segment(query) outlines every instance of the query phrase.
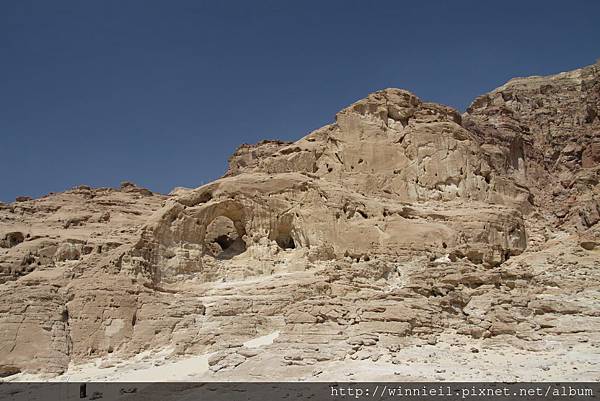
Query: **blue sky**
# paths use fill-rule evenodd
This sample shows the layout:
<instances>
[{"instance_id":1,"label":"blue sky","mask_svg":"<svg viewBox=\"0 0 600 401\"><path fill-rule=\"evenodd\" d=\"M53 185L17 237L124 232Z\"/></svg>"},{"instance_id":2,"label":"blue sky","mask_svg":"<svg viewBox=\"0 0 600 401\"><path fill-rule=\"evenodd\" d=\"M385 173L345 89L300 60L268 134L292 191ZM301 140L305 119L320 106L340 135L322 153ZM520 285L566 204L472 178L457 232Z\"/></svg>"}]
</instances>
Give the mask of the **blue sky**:
<instances>
[{"instance_id":1,"label":"blue sky","mask_svg":"<svg viewBox=\"0 0 600 401\"><path fill-rule=\"evenodd\" d=\"M424 1L244 1L131 1L48 1L4 0L0 6L0 201L12 201L16 195L38 196L82 184L97 186L116 186L125 179L159 192L167 192L175 186L195 187L219 177L226 170L226 159L239 144L268 139L294 140L329 122L338 110L373 91L388 87L407 88L426 100L447 104L462 110L476 97L515 76L544 75L592 64L600 57L600 1Z\"/></svg>"}]
</instances>

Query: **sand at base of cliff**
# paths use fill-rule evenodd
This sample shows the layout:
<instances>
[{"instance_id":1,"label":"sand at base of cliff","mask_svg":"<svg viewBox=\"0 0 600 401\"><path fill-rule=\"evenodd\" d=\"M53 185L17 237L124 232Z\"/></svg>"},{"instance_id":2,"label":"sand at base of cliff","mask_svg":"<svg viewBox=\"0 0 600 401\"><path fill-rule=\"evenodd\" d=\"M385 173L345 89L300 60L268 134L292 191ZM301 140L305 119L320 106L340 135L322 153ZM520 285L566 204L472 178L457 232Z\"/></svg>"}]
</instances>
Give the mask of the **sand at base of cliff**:
<instances>
[{"instance_id":1,"label":"sand at base of cliff","mask_svg":"<svg viewBox=\"0 0 600 401\"><path fill-rule=\"evenodd\" d=\"M548 340L536 342L521 342L517 346L504 344L500 338L494 341L465 341L464 337L452 335L443 335L435 345L426 343L410 345L392 354L379 354L368 350L362 351L355 358L342 361L325 361L303 366L285 366L281 364L281 357L273 341L280 334L276 332L246 342L244 348L262 350L259 354L250 358L234 369L212 372L209 368L209 359L212 354L177 357L172 354L172 348L158 352L143 352L130 360L119 362L104 358L88 364L71 366L65 374L52 378L46 378L36 375L20 374L4 379L8 381L108 381L131 382L184 381L561 381L600 381L600 348L596 343L581 341L575 336L567 343Z\"/></svg>"}]
</instances>

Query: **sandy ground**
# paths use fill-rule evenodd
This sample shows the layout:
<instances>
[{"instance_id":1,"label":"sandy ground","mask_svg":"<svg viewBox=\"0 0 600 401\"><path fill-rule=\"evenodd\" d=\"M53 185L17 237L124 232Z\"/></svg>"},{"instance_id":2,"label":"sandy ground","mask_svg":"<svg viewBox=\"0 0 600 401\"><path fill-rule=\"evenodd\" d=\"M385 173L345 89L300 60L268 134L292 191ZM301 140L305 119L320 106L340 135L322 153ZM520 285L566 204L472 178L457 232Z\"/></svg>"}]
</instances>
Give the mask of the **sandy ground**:
<instances>
[{"instance_id":1,"label":"sandy ground","mask_svg":"<svg viewBox=\"0 0 600 401\"><path fill-rule=\"evenodd\" d=\"M207 354L177 359L172 359L172 348L158 352L144 352L128 361L119 361L107 358L101 358L89 363L70 366L66 373L52 378L44 378L38 375L26 374L20 374L9 377L6 381L36 381L40 380L47 381L108 381L131 382L145 382L168 381L186 380L190 377L202 375L208 371L208 359L211 354Z\"/></svg>"},{"instance_id":2,"label":"sandy ground","mask_svg":"<svg viewBox=\"0 0 600 401\"><path fill-rule=\"evenodd\" d=\"M508 336L500 336L492 341L475 340L450 334L441 336L436 344L419 343L406 346L392 355L383 353L376 362L372 360L373 351L360 351L356 358L322 363L310 366L289 366L267 371L263 366L277 364L277 358L267 351L251 359L229 372L220 372L212 377L202 376L198 380L245 380L278 381L294 380L307 381L550 381L600 381L600 344L575 336L557 341L550 338L541 341L527 342Z\"/></svg>"},{"instance_id":3,"label":"sandy ground","mask_svg":"<svg viewBox=\"0 0 600 401\"><path fill-rule=\"evenodd\" d=\"M144 352L127 361L118 361L105 358L86 364L71 366L65 374L50 379L30 374L18 374L5 379L7 381L104 381L131 382L184 381L355 381L595 381L600 380L600 344L572 337L567 344L563 341L544 340L533 343L519 343L507 344L501 338L494 341L467 341L462 337L449 335L441 337L437 344L414 344L403 348L393 355L383 355L376 361L372 361L372 352L360 355L354 360L324 362L308 366L282 366L275 348L271 346L280 333L273 333L246 341L244 347L257 349L261 347L264 351L232 370L215 373L209 371L208 360L211 354L175 358L171 349L154 352Z\"/></svg>"},{"instance_id":4,"label":"sandy ground","mask_svg":"<svg viewBox=\"0 0 600 401\"><path fill-rule=\"evenodd\" d=\"M4 379L8 381L70 381L74 382L81 381L102 381L135 382L180 381L184 381L205 376L208 372L209 367L208 360L212 353L195 356L179 358L173 358L173 349L170 348L156 352L147 351L139 354L128 361L121 361L109 358L100 358L90 363L69 366L67 373L51 378L45 378L41 376L23 373ZM280 332L276 331L267 335L252 339L244 343L244 347L254 349L269 345L279 336Z\"/></svg>"},{"instance_id":5,"label":"sandy ground","mask_svg":"<svg viewBox=\"0 0 600 401\"><path fill-rule=\"evenodd\" d=\"M243 345L248 348L260 348L260 347L272 344L275 339L279 336L279 331L276 331L272 333L264 336L258 337L248 341L244 342Z\"/></svg>"},{"instance_id":6,"label":"sandy ground","mask_svg":"<svg viewBox=\"0 0 600 401\"><path fill-rule=\"evenodd\" d=\"M345 363L334 363L325 371L317 375L317 380L329 381L342 378L351 381L502 381L600 381L600 356L598 348L591 348L589 344L583 344L564 351L559 348L538 351L512 350L504 347L490 348L476 348L468 346L454 346L444 343L437 345L424 345L420 347L409 347L398 352L397 358L406 362L398 364L386 362L343 361ZM471 351L472 348L480 351L476 353Z\"/></svg>"}]
</instances>

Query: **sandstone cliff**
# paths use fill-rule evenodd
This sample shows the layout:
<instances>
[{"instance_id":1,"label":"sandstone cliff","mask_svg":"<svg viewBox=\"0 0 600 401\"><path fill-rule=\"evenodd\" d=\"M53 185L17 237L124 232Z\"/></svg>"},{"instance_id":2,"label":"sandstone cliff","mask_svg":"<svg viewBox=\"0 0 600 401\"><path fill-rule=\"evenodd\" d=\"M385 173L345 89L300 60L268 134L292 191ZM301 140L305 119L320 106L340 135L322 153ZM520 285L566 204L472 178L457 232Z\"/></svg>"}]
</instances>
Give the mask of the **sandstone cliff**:
<instances>
[{"instance_id":1,"label":"sandstone cliff","mask_svg":"<svg viewBox=\"0 0 600 401\"><path fill-rule=\"evenodd\" d=\"M421 342L434 345L447 334L488 344L519 342L520 349L538 347L548 339L563 344L600 341L600 204L598 200L600 163L600 64L548 77L518 78L475 100L464 114L446 106L425 102L406 90L390 89L376 92L338 112L334 122L293 143L270 141L240 147L230 159L226 176L194 190L179 189L166 197L126 183L119 189L78 188L62 193L0 206L0 372L4 376L20 372L60 374L73 365L104 357L125 360L143 351L173 349L173 356L208 354L213 379L236 370L259 372L277 367L285 379L319 374L316 368L332 361L365 360L402 364L401 348ZM243 346L247 340L274 332L279 333L273 344L257 350Z\"/></svg>"}]
</instances>

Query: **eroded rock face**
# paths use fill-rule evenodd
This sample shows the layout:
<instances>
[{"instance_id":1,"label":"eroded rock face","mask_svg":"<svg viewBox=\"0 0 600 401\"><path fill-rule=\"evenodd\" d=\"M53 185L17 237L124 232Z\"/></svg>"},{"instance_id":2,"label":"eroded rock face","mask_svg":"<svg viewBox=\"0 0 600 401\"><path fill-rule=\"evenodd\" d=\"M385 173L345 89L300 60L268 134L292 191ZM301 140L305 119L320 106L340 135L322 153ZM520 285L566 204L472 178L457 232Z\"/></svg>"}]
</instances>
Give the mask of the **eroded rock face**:
<instances>
[{"instance_id":1,"label":"eroded rock face","mask_svg":"<svg viewBox=\"0 0 600 401\"><path fill-rule=\"evenodd\" d=\"M546 215L554 223L568 231L588 228L595 224L598 207L598 148L600 129L600 64L548 77L516 78L492 92L476 99L466 112L465 125L487 142L493 142L498 149L511 152L514 167L512 175L531 191L536 206L545 211L551 211L553 215Z\"/></svg>"},{"instance_id":2,"label":"eroded rock face","mask_svg":"<svg viewBox=\"0 0 600 401\"><path fill-rule=\"evenodd\" d=\"M435 344L439 336L449 333L487 342L505 336L531 342L549 338L566 342L573 334L597 341L600 328L597 291L600 261L597 250L600 209L598 201L599 66L592 66L555 76L517 79L475 100L464 115L449 107L425 102L406 90L388 89L377 92L339 112L334 122L293 143L270 141L240 147L230 159L226 176L196 189L178 189L165 197L125 182L119 190L80 188L64 193L0 207L0 269L4 306L0 311L0 365L23 371L61 373L70 364L110 355L125 359L144 350L172 348L177 354L216 352L209 361L214 378L251 365L287 368L293 378L324 362L356 359L399 363L395 353L410 340ZM247 350L244 341L277 331L277 340L264 350Z\"/></svg>"}]
</instances>

